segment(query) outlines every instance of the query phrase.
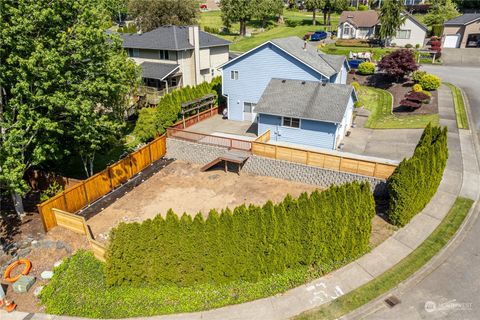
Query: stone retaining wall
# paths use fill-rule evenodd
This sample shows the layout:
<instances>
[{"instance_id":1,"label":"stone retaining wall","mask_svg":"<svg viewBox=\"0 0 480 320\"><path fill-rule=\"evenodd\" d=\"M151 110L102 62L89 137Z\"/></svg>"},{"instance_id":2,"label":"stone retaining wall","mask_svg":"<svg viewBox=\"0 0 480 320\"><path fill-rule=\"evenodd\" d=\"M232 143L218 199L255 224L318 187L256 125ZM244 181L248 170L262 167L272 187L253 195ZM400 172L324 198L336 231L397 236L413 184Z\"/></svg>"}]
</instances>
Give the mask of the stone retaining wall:
<instances>
[{"instance_id":1,"label":"stone retaining wall","mask_svg":"<svg viewBox=\"0 0 480 320\"><path fill-rule=\"evenodd\" d=\"M261 157L253 155L246 161L242 170L249 173L259 175L276 177L282 179L310 184L317 185L323 188L327 188L333 184L338 185L355 181L369 182L372 187L372 190L376 196L385 196L387 191L385 180L349 173L331 170L285 161ZM166 157L185 161L197 164L204 165L225 153L227 149L221 147L213 146L169 138L167 140L167 152Z\"/></svg>"}]
</instances>

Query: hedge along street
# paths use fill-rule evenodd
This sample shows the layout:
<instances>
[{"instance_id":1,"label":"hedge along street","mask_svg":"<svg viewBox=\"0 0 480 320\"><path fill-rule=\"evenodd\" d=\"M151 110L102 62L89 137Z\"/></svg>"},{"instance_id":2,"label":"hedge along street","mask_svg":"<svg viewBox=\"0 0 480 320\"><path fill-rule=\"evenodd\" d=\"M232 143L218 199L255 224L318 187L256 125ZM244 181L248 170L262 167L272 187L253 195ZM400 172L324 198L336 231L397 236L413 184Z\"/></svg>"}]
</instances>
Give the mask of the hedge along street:
<instances>
[{"instance_id":1,"label":"hedge along street","mask_svg":"<svg viewBox=\"0 0 480 320\"><path fill-rule=\"evenodd\" d=\"M436 194L428 206L419 214L413 218L411 223L397 233L391 238L360 259L326 276L277 296L204 312L185 314L184 317L190 319L237 319L241 318L250 319L285 319L323 304L364 284L387 270L410 253L429 235L447 213L458 195L462 182L463 162L470 160L461 157L464 147L471 138L469 134L458 135L457 131L451 130L449 136L449 148L452 154L458 154L458 157L451 156L448 161L444 177ZM440 114L443 120L446 112L453 111L453 105L440 108ZM475 182L466 176L465 187L471 187ZM178 319L178 316L159 316L152 319ZM39 319L47 319L52 316L44 315L35 315ZM442 99L442 103L451 103L451 99ZM450 93L441 88L444 94L450 96ZM463 192L466 197L470 196L468 192ZM447 120L452 116L447 113ZM470 151L466 150L466 155Z\"/></svg>"}]
</instances>

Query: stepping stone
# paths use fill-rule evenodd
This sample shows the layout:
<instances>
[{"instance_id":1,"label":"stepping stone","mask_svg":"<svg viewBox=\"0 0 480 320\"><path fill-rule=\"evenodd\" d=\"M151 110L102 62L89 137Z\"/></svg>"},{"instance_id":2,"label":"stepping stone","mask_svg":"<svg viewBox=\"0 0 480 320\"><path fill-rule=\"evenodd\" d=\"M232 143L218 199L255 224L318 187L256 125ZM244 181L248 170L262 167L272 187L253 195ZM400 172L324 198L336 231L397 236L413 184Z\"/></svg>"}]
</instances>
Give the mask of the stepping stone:
<instances>
[{"instance_id":1,"label":"stepping stone","mask_svg":"<svg viewBox=\"0 0 480 320\"><path fill-rule=\"evenodd\" d=\"M35 288L33 294L36 298L37 297L39 296L41 292L44 287L45 286L39 286Z\"/></svg>"},{"instance_id":2,"label":"stepping stone","mask_svg":"<svg viewBox=\"0 0 480 320\"><path fill-rule=\"evenodd\" d=\"M54 268L58 267L59 266L63 263L63 260L59 260L54 263Z\"/></svg>"},{"instance_id":3,"label":"stepping stone","mask_svg":"<svg viewBox=\"0 0 480 320\"><path fill-rule=\"evenodd\" d=\"M14 284L13 282L13 288L14 292L19 293L26 293L35 282L35 277L22 275Z\"/></svg>"},{"instance_id":4,"label":"stepping stone","mask_svg":"<svg viewBox=\"0 0 480 320\"><path fill-rule=\"evenodd\" d=\"M47 280L47 279L51 279L53 276L53 271L43 271L41 274L41 278Z\"/></svg>"}]
</instances>

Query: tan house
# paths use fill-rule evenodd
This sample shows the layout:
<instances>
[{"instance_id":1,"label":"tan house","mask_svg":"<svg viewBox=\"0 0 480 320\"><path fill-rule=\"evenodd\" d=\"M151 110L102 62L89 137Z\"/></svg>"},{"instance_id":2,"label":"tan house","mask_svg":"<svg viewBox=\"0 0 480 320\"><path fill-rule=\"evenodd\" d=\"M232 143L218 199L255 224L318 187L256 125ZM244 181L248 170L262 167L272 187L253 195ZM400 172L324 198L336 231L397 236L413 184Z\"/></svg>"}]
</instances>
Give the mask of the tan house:
<instances>
[{"instance_id":1,"label":"tan house","mask_svg":"<svg viewBox=\"0 0 480 320\"><path fill-rule=\"evenodd\" d=\"M167 91L176 87L197 85L205 81L209 81L214 77L221 75L217 68L229 60L229 48L230 42L199 30L198 26L164 26L145 33L121 34L123 45L128 54L142 69L142 78L145 86L158 90Z\"/></svg>"},{"instance_id":2,"label":"tan house","mask_svg":"<svg viewBox=\"0 0 480 320\"><path fill-rule=\"evenodd\" d=\"M471 13L469 14L465 14L444 23L442 42L444 48L480 48L480 13Z\"/></svg>"},{"instance_id":3,"label":"tan house","mask_svg":"<svg viewBox=\"0 0 480 320\"><path fill-rule=\"evenodd\" d=\"M339 39L374 39L378 33L380 26L378 13L374 10L367 10L365 11L343 11L340 17L337 35ZM404 24L398 29L396 35L390 39L390 43L396 46L403 47L409 44L413 46L419 45L418 46L423 47L427 32L427 28L412 16L406 12L403 13L406 17Z\"/></svg>"}]
</instances>

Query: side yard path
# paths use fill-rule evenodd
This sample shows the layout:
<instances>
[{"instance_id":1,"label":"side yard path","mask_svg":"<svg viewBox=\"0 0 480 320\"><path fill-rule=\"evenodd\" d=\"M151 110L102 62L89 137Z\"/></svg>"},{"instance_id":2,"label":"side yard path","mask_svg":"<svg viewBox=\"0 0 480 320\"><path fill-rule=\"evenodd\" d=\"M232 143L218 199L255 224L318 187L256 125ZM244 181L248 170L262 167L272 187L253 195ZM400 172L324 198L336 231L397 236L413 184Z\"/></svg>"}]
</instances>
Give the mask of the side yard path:
<instances>
[{"instance_id":1,"label":"side yard path","mask_svg":"<svg viewBox=\"0 0 480 320\"><path fill-rule=\"evenodd\" d=\"M242 304L202 312L176 315L158 316L149 318L158 320L183 319L288 319L305 311L318 307L363 285L385 272L411 253L416 248L429 236L447 214L459 195L470 198L475 199L478 193L479 177L476 159L472 154L473 143L470 132L462 131L460 135L457 126L451 94L448 88L442 87L439 92L439 102L440 124L448 126L449 130L448 138L449 152L449 157L443 179L439 189L429 205L405 227L397 232L390 238L361 258L334 272L307 284L293 289L283 294ZM33 319L63 319L61 316L44 315L36 314ZM12 315L12 319L32 318L26 313L17 312ZM476 174L471 173L472 168L476 169Z\"/></svg>"}]
</instances>

